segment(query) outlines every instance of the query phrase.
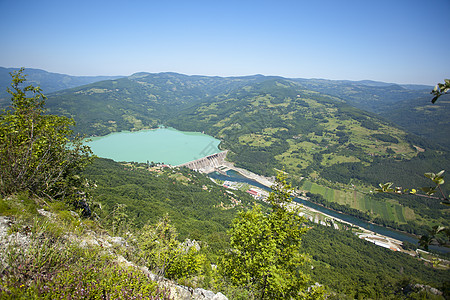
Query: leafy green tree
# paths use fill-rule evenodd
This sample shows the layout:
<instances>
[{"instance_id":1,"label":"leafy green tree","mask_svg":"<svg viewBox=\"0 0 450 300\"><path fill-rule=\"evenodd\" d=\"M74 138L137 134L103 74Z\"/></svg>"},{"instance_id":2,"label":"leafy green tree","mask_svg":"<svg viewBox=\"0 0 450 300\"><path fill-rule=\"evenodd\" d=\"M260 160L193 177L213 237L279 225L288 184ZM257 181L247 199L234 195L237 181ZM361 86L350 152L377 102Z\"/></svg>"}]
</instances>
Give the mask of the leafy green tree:
<instances>
[{"instance_id":1,"label":"leafy green tree","mask_svg":"<svg viewBox=\"0 0 450 300\"><path fill-rule=\"evenodd\" d=\"M171 279L177 279L189 276L197 273L201 268L205 259L194 246L190 247L178 241L176 228L172 225L168 215L165 215L161 220L154 225L147 225L143 227L140 235L138 241L142 257L149 268L154 271L160 276L167 277Z\"/></svg>"},{"instance_id":2,"label":"leafy green tree","mask_svg":"<svg viewBox=\"0 0 450 300\"><path fill-rule=\"evenodd\" d=\"M53 199L81 202L86 206L86 181L78 175L92 159L92 153L89 147L84 145L81 137L73 135L72 127L76 123L69 118L46 114L44 109L45 97L42 93L40 88L30 85L23 87L25 80L22 67L19 71L11 73L12 79L11 88L7 89L11 96L12 104L8 109L4 109L0 115L0 195L4 196L23 191L27 191L38 196L43 196Z\"/></svg>"},{"instance_id":3,"label":"leafy green tree","mask_svg":"<svg viewBox=\"0 0 450 300\"><path fill-rule=\"evenodd\" d=\"M298 208L292 203L291 186L286 181L286 177L280 173L277 177L268 200L271 205L271 212L267 215L259 205L255 205L251 210L240 212L238 216L233 222L230 232L230 243L231 249L226 254L220 265L219 271L227 282L242 287L250 292L251 296L255 299L307 299L311 296L315 299L320 299L322 295L320 289L312 288L308 291L309 277L300 270L301 266L306 263L308 259L305 255L300 253L302 235L306 232L307 228L303 226L304 218L299 216Z\"/></svg>"},{"instance_id":4,"label":"leafy green tree","mask_svg":"<svg viewBox=\"0 0 450 300\"><path fill-rule=\"evenodd\" d=\"M434 242L436 242L442 246L443 245L447 244L450 239L450 229L443 226L442 226L437 225L433 226L431 230L428 230L428 234L422 235L419 241L419 245L425 249L426 250L428 250L430 244Z\"/></svg>"},{"instance_id":5,"label":"leafy green tree","mask_svg":"<svg viewBox=\"0 0 450 300\"><path fill-rule=\"evenodd\" d=\"M116 203L110 217L112 233L115 234L122 232L126 229L130 222L129 217L127 213L127 205L125 204L120 203Z\"/></svg>"}]
</instances>

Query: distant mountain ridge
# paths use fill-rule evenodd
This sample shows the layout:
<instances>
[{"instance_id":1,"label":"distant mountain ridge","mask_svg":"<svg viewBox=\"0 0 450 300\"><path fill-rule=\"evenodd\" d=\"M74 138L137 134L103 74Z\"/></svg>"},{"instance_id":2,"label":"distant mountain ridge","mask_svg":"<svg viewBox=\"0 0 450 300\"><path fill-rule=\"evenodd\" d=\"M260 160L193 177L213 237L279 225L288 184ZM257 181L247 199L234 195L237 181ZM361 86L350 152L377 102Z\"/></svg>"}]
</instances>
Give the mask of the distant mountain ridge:
<instances>
[{"instance_id":1,"label":"distant mountain ridge","mask_svg":"<svg viewBox=\"0 0 450 300\"><path fill-rule=\"evenodd\" d=\"M86 115L82 119L91 118L95 113L99 119L97 129L90 128L92 134L101 135L113 131L133 128L138 129L155 126L168 111L169 103L171 107L169 110L185 108L198 102L207 101L220 93L224 94L250 84L273 79L280 79L298 83L301 88L340 98L349 104L361 109L376 113L412 132L445 146L450 146L450 140L444 132L450 132L450 125L447 120L446 116L450 111L446 101L439 101L433 106L428 106L427 100L430 96L431 86L424 85L388 83L369 80L354 81L346 80L306 79L291 79L278 76L269 76L259 75L228 77L191 75L185 75L173 72L153 73L139 72L126 77L116 76L74 76L52 73L37 69L26 69L28 83L41 86L45 94L53 98L52 92L58 92L58 96L66 94L71 98L69 89L77 88L87 84L92 84L101 89L111 84L119 86L126 82L129 90L124 97L119 90L107 95L100 95L91 91L90 95L86 95L79 100L85 104L89 102L94 106L92 111L85 110ZM0 107L5 107L9 102L9 95L5 92L10 83L9 73L17 68L0 68ZM129 111L137 111L147 125L142 125L134 119L133 127L112 123L112 115L119 115L122 120L125 116L130 122ZM66 102L61 104L66 108L59 108L60 113L73 116L74 103L70 104ZM105 96L116 100L109 102L106 107L100 98ZM99 109L103 109L108 116L98 115L95 106ZM148 118L147 109L153 109L153 118ZM423 106L427 106L430 113L422 114ZM432 130L436 123L440 125L438 130ZM88 99L99 98L94 104ZM152 100L144 98L151 94ZM84 120L80 120L79 125L83 125ZM122 98L128 99L124 104ZM99 82L107 80L104 84ZM75 91L82 94L81 90ZM106 117L107 121L101 121ZM85 133L87 128L82 129Z\"/></svg>"},{"instance_id":2,"label":"distant mountain ridge","mask_svg":"<svg viewBox=\"0 0 450 300\"><path fill-rule=\"evenodd\" d=\"M123 77L124 76L75 76L64 74L54 73L39 69L26 68L24 72L27 76L27 84L31 84L35 86L40 86L46 95L47 94L57 91L71 88L88 84L99 81L115 79ZM8 68L0 67L0 104L2 99L9 98L9 95L6 91L6 87L9 87L11 80L10 73L18 70L21 68Z\"/></svg>"},{"instance_id":3,"label":"distant mountain ridge","mask_svg":"<svg viewBox=\"0 0 450 300\"><path fill-rule=\"evenodd\" d=\"M430 92L433 88L432 86L420 85L403 85L365 80L361 81L332 80L318 79L291 79L301 84L305 88L344 99L350 104L361 109L382 114L392 106L401 101L405 101L430 96Z\"/></svg>"}]
</instances>

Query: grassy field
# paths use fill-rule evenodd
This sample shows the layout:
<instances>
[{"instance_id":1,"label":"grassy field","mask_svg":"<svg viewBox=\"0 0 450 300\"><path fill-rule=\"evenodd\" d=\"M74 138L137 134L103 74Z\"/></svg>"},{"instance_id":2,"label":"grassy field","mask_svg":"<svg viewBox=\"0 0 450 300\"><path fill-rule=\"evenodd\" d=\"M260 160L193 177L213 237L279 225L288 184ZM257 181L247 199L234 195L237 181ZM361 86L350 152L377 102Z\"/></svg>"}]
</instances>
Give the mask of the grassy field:
<instances>
[{"instance_id":1,"label":"grassy field","mask_svg":"<svg viewBox=\"0 0 450 300\"><path fill-rule=\"evenodd\" d=\"M395 201L379 201L371 199L370 195L353 190L338 190L327 187L325 187L309 181L305 181L301 189L313 193L322 195L328 202L335 202L344 205L348 205L352 208L354 208L364 212L368 211L375 217L380 217L387 220L399 223L405 223L409 220L414 219L414 213L411 211L406 212L407 209Z\"/></svg>"}]
</instances>

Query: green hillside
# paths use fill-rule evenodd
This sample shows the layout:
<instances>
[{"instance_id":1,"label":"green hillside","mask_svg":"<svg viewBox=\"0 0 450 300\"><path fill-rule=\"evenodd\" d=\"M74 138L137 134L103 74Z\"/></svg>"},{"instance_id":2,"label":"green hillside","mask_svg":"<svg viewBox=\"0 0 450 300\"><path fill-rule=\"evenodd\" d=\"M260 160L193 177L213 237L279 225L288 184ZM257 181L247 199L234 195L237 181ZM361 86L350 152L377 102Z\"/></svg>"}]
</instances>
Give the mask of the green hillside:
<instances>
[{"instance_id":1,"label":"green hillside","mask_svg":"<svg viewBox=\"0 0 450 300\"><path fill-rule=\"evenodd\" d=\"M102 217L106 218L114 214L118 204L126 205L125 210L128 216L127 222L121 230L140 228L146 224L156 223L164 214L169 214L180 234L181 239L189 238L208 242L213 249L218 250L227 241L225 234L238 210L250 207L254 200L249 194L241 191L225 192L226 189L213 183L207 176L190 170L186 168L173 170L161 168L150 168L145 164L131 164L123 165L108 159L97 159L94 164L88 167L84 174L98 186L93 191L93 198L102 204Z\"/></svg>"},{"instance_id":2,"label":"green hillside","mask_svg":"<svg viewBox=\"0 0 450 300\"><path fill-rule=\"evenodd\" d=\"M210 97L225 93L249 84L279 77L269 77L260 75L240 77L227 77L189 76L173 73L150 74L146 73L138 73L125 78L139 84L135 87L140 90L136 95L136 88L131 87L129 82L123 81L114 83L122 87L127 87L127 90L116 90L111 85L100 83L85 88L77 89L78 97L64 92L55 97L63 95L66 101L75 103L66 103L66 108L58 111L70 115L73 111L84 110L88 107L90 111L97 112L102 108L107 115L95 122L95 113L86 115L78 120L79 124L89 123L81 126L79 130L89 134L102 135L112 131L137 129L153 127L155 123L164 120L163 116L155 115L150 118L145 116L145 111L149 107L139 107L127 106L127 108L117 107L112 103L114 99L122 99L133 98L139 94L143 101L150 100L167 101L177 109L199 101L209 101ZM450 145L450 139L446 133L450 131L450 126L446 117L450 113L449 108L445 101L432 106L428 103L432 87L423 85L403 85L371 81L358 81L311 79L284 79L297 83L304 89L318 92L340 98L352 106L379 114L411 132L447 147ZM37 69L26 69L28 82L41 87L47 94L107 80L113 80L125 77L122 76L75 76L53 73ZM9 73L18 68L0 68L0 107L6 106L9 100L9 95L5 90L9 85L10 78ZM90 95L97 99L98 106L84 100L84 95ZM424 109L433 113L433 118L429 118L427 114L422 114ZM163 106L156 108L149 104L151 109L164 110ZM432 130L438 122L441 130ZM139 113L140 108L144 109L144 115Z\"/></svg>"},{"instance_id":3,"label":"green hillside","mask_svg":"<svg viewBox=\"0 0 450 300\"><path fill-rule=\"evenodd\" d=\"M145 164L130 164L125 166L110 160L98 159L85 173L91 180L95 180L98 186L93 197L103 204L102 213L107 217L117 204L127 204L128 219L126 228L140 228L147 223L153 223L162 215L169 213L180 234L180 239L188 238L200 240L208 243L212 252L210 256L214 264L218 254L228 243L226 232L238 210L250 207L253 201L248 194L235 191L236 196L225 193L222 187L216 185L203 174L184 169L164 170L149 169ZM350 232L335 230L328 226L312 226L303 239L302 246L305 252L311 256L312 260L305 273L311 274L314 280L326 285L329 292L335 296L330 299L381 298L402 299L402 293L410 293L403 290L412 282L422 282L442 289L450 279L448 270L435 269L404 253L397 253L360 239ZM239 199L243 205L232 207L231 198Z\"/></svg>"},{"instance_id":4,"label":"green hillside","mask_svg":"<svg viewBox=\"0 0 450 300\"><path fill-rule=\"evenodd\" d=\"M305 82L277 77L254 76L225 78L201 76L189 76L172 73L149 74L139 73L126 78L100 82L51 94L46 102L51 112L71 116L77 121L77 130L88 135L103 135L115 131L151 128L161 124L168 125L180 130L204 132L222 140L220 148L230 150L228 158L239 166L259 174L273 176L277 170L285 169L294 184L303 187L301 179L305 177L316 184L339 191L354 189L362 194L357 202L350 193L342 192L339 197L324 196L328 202L341 205L341 211L347 206L369 215L369 219L395 226L413 222L415 227L440 221L448 224L448 213L438 203L409 197L405 199L369 194L378 183L392 181L398 186L411 187L423 186L428 184L422 173L444 169L450 170L450 157L446 151L436 144L404 131L391 122L377 115L348 105L354 101L327 95L305 88ZM399 95L414 93L399 86L377 86L359 84L359 91L353 99L362 98L372 90L380 99L397 89ZM356 88L353 83L348 89L348 95ZM445 188L450 190L447 182Z\"/></svg>"},{"instance_id":5,"label":"green hillside","mask_svg":"<svg viewBox=\"0 0 450 300\"><path fill-rule=\"evenodd\" d=\"M221 94L250 82L263 80L261 76L226 78L198 76L189 76L173 73L150 74L146 73L138 73L126 78L99 82L49 95L47 105L51 112L73 117L77 122L77 130L88 135L103 135L113 132L125 130L137 130L155 127L159 124L164 123L166 119L183 109L196 103L208 101L211 97Z\"/></svg>"},{"instance_id":6,"label":"green hillside","mask_svg":"<svg viewBox=\"0 0 450 300\"><path fill-rule=\"evenodd\" d=\"M379 113L411 132L429 139L444 146L446 149L450 149L450 120L449 116L450 112L450 95L443 95L434 105L430 101L430 96L428 96L402 101Z\"/></svg>"},{"instance_id":7,"label":"green hillside","mask_svg":"<svg viewBox=\"0 0 450 300\"><path fill-rule=\"evenodd\" d=\"M444 96L441 100L434 104L430 104L432 86L418 85L402 85L368 81L339 81L315 79L295 79L295 81L301 84L304 88L316 91L343 99L349 104L358 108L376 113L385 118L402 127L406 130L443 146L449 149L450 143L450 122L448 116L450 113L449 96Z\"/></svg>"},{"instance_id":8,"label":"green hillside","mask_svg":"<svg viewBox=\"0 0 450 300\"><path fill-rule=\"evenodd\" d=\"M314 79L292 79L307 89L338 97L345 100L350 104L358 108L378 113L385 111L387 107L394 105L400 101L409 100L429 96L432 86L416 85L400 85L392 83L387 83L371 81L356 81L336 80Z\"/></svg>"}]
</instances>

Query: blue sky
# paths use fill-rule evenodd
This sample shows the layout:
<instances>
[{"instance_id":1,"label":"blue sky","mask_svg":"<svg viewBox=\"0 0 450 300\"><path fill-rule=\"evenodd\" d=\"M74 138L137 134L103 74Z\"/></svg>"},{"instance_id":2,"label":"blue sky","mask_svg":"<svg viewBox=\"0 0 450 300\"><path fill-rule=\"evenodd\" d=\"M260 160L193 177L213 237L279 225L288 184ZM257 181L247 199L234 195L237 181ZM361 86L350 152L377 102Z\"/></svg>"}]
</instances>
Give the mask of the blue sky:
<instances>
[{"instance_id":1,"label":"blue sky","mask_svg":"<svg viewBox=\"0 0 450 300\"><path fill-rule=\"evenodd\" d=\"M147 0L141 1L70 1L66 0L50 1L0 0L0 66L40 68L48 71L73 75L129 75L136 72L177 72L187 74L234 76L255 74L274 75L296 78L315 78L361 80L365 79L401 83L434 84L450 77L450 40L447 35L450 25L450 0L326 1L290 1L282 0L270 1L220 0L198 1Z\"/></svg>"}]
</instances>

